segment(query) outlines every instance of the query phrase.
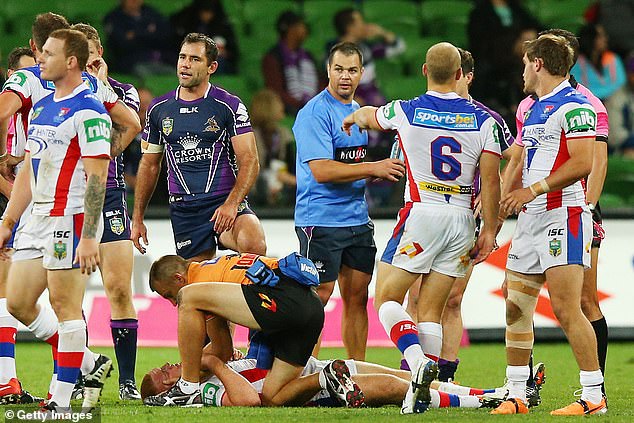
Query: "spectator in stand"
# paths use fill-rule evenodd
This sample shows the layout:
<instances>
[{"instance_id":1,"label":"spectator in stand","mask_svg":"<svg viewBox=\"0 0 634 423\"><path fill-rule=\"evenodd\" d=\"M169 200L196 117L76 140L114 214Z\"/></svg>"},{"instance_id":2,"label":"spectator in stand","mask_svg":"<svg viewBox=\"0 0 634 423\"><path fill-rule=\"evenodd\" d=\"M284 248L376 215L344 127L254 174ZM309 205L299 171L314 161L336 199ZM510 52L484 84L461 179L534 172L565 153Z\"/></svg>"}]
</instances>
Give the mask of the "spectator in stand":
<instances>
[{"instance_id":1,"label":"spectator in stand","mask_svg":"<svg viewBox=\"0 0 634 423\"><path fill-rule=\"evenodd\" d=\"M264 89L255 94L250 109L252 126L256 139L260 166L261 168L256 188L249 197L261 203L276 204L289 204L294 203L296 184L295 175L289 172L288 162L295 160L294 154L290 157L294 141L291 131L279 123L285 118L283 103L278 95L272 90Z\"/></svg>"},{"instance_id":2,"label":"spectator in stand","mask_svg":"<svg viewBox=\"0 0 634 423\"><path fill-rule=\"evenodd\" d=\"M219 51L218 60L219 67L215 74L236 74L238 69L239 51L237 43L237 38L220 0L193 0L188 6L170 17L170 21L173 32L173 50L177 53L180 49L180 44L187 33L202 33L209 36L215 41Z\"/></svg>"},{"instance_id":3,"label":"spectator in stand","mask_svg":"<svg viewBox=\"0 0 634 423\"><path fill-rule=\"evenodd\" d=\"M600 99L606 101L620 88L625 85L626 81L625 69L622 61L618 55L613 52L608 50L608 37L602 25L590 23L584 26L578 34L580 47L580 54L577 62L571 70L571 73L579 83L585 86L595 95Z\"/></svg>"},{"instance_id":4,"label":"spectator in stand","mask_svg":"<svg viewBox=\"0 0 634 423\"><path fill-rule=\"evenodd\" d=\"M468 30L469 48L478 66L478 78L474 79L472 91L473 96L500 113L507 122L514 122L514 112L517 105L525 96L522 90L523 84L521 73L523 66L522 60L523 54L522 46L524 41L535 39L538 31L543 29L539 21L524 8L519 0L477 0L475 5L469 17Z\"/></svg>"},{"instance_id":5,"label":"spectator in stand","mask_svg":"<svg viewBox=\"0 0 634 423\"><path fill-rule=\"evenodd\" d=\"M278 18L276 28L279 35L279 43L267 52L262 61L262 70L266 87L276 92L281 98L288 114L296 115L298 110L304 106L321 88L320 78L315 61L310 53L306 50L302 46L308 34L308 29L302 17L294 12L285 10Z\"/></svg>"},{"instance_id":6,"label":"spectator in stand","mask_svg":"<svg viewBox=\"0 0 634 423\"><path fill-rule=\"evenodd\" d=\"M610 135L608 143L609 147L612 152L622 153L624 157L634 159L634 57L632 54L626 62L626 75L627 83L617 91L607 100L605 104L608 111L610 122Z\"/></svg>"},{"instance_id":7,"label":"spectator in stand","mask_svg":"<svg viewBox=\"0 0 634 423\"><path fill-rule=\"evenodd\" d=\"M166 48L170 40L171 31L167 19L151 6L145 5L143 0L121 0L119 6L105 16L104 25L107 38L106 49L109 54L109 65L112 72L133 73L143 76L153 73L166 73L173 72L173 66L165 64L173 57L166 57Z\"/></svg>"},{"instance_id":8,"label":"spectator in stand","mask_svg":"<svg viewBox=\"0 0 634 423\"><path fill-rule=\"evenodd\" d=\"M596 22L600 23L608 34L610 49L625 58L629 52L634 50L634 25L631 24L634 22L634 0L600 0L597 4L595 16L589 15L590 7L586 12L585 17L588 22Z\"/></svg>"},{"instance_id":9,"label":"spectator in stand","mask_svg":"<svg viewBox=\"0 0 634 423\"><path fill-rule=\"evenodd\" d=\"M405 41L393 33L376 24L366 22L362 14L354 8L346 8L336 13L333 22L339 38L328 45L328 51L337 42L351 42L357 44L362 52L364 72L356 92L355 99L361 105L371 105L378 106L386 103L386 99L377 86L376 75L375 59L395 57L405 51Z\"/></svg>"}]
</instances>

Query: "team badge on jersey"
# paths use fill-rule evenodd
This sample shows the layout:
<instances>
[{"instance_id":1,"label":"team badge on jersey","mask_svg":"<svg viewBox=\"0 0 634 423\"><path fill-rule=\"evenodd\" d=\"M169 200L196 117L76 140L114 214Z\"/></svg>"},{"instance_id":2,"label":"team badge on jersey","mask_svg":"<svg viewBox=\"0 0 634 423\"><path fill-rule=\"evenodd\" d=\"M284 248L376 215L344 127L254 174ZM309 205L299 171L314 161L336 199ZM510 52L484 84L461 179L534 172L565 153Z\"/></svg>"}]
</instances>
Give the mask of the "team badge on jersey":
<instances>
[{"instance_id":1,"label":"team badge on jersey","mask_svg":"<svg viewBox=\"0 0 634 423\"><path fill-rule=\"evenodd\" d=\"M169 136L172 132L173 128L173 119L169 117L162 119L162 132L163 132L165 136Z\"/></svg>"},{"instance_id":2,"label":"team badge on jersey","mask_svg":"<svg viewBox=\"0 0 634 423\"><path fill-rule=\"evenodd\" d=\"M203 132L214 132L214 133L220 130L220 128L215 119L215 116L213 116L209 118L205 124L205 128L204 128Z\"/></svg>"},{"instance_id":3,"label":"team badge on jersey","mask_svg":"<svg viewBox=\"0 0 634 423\"><path fill-rule=\"evenodd\" d=\"M117 235L121 235L124 231L125 230L125 226L123 222L123 219L119 217L114 217L109 220L110 224L110 228L113 233Z\"/></svg>"},{"instance_id":4,"label":"team badge on jersey","mask_svg":"<svg viewBox=\"0 0 634 423\"><path fill-rule=\"evenodd\" d=\"M54 244L54 257L58 259L59 260L64 260L67 256L67 244L62 242L63 241L58 241L58 242Z\"/></svg>"},{"instance_id":5,"label":"team badge on jersey","mask_svg":"<svg viewBox=\"0 0 634 423\"><path fill-rule=\"evenodd\" d=\"M558 257L561 253L562 252L561 247L561 241L555 238L549 242L549 254L554 257Z\"/></svg>"},{"instance_id":6,"label":"team badge on jersey","mask_svg":"<svg viewBox=\"0 0 634 423\"><path fill-rule=\"evenodd\" d=\"M59 123L64 121L66 116L70 110L70 108L64 107L60 108L58 115L54 118L54 119L55 122Z\"/></svg>"},{"instance_id":7,"label":"team badge on jersey","mask_svg":"<svg viewBox=\"0 0 634 423\"><path fill-rule=\"evenodd\" d=\"M43 106L40 106L33 110L33 111L32 115L31 120L35 120L40 114L43 109Z\"/></svg>"}]
</instances>

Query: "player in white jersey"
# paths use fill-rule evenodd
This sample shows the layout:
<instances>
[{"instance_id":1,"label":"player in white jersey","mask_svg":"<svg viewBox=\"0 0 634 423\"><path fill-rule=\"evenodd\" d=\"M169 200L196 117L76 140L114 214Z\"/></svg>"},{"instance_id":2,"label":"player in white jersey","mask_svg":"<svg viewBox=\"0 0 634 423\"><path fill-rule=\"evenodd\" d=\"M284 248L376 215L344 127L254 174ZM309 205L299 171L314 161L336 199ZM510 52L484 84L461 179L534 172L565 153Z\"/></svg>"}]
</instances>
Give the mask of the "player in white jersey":
<instances>
[{"instance_id":1,"label":"player in white jersey","mask_svg":"<svg viewBox=\"0 0 634 423\"><path fill-rule=\"evenodd\" d=\"M593 145L595 138L596 113L587 98L572 88L566 78L573 59L573 52L565 38L548 34L526 43L524 61L524 91L539 96L525 115L521 136L524 147L521 188L515 189L519 184L519 179L505 181L501 212L519 214L507 262L506 332L508 399L492 413L497 414L526 414L526 382L530 373L528 364L533 344L532 319L539 291L546 279L553 309L568 339L580 369L581 399L566 407L553 411L553 415L601 414L607 412L606 401L601 392L603 377L599 368L595 336L590 324L581 311L580 303L584 269L590 265L590 247L592 240L592 221L580 180L590 173L592 166ZM517 166L518 155L514 155L509 166ZM510 170L509 175L517 175Z\"/></svg>"},{"instance_id":2,"label":"player in white jersey","mask_svg":"<svg viewBox=\"0 0 634 423\"><path fill-rule=\"evenodd\" d=\"M455 279L465 275L471 256L477 263L485 260L494 247L499 198L499 167L500 149L497 124L489 114L456 94L457 81L462 77L460 53L450 43L438 43L428 50L423 72L428 77L428 93L409 101L394 101L380 108L364 107L345 118L342 128L349 132L355 123L362 129L397 129L407 168L407 182L405 192L405 206L399 213L399 220L379 265L375 301L382 324L407 361L412 371L412 387L403 403L402 413L425 412L431 399L423 393L436 376L442 341L441 315ZM484 225L473 249L475 225L472 207L472 187L478 162L482 179L482 197ZM418 306L418 327L402 306L406 292L422 273L423 277Z\"/></svg>"},{"instance_id":3,"label":"player in white jersey","mask_svg":"<svg viewBox=\"0 0 634 423\"><path fill-rule=\"evenodd\" d=\"M11 153L18 156L11 156L0 168L0 172L7 179L12 180L16 169L15 164L20 162L23 158L26 141L25 134L28 115L34 103L53 92L54 83L41 79L39 66L19 70L6 82L0 95L0 128L16 113L21 115L23 124L16 130ZM21 277L11 278L8 282L7 306L11 314L31 330L35 336L50 344L52 344L54 364L57 356L57 318L50 308L38 306L37 301L46 287L46 274L42 271L38 277L25 278ZM111 142L111 153L128 144L140 128L136 114L117 99L116 95L107 85L85 72L82 76L84 81L93 91L109 112L113 121L118 126L112 131ZM64 17L53 13L45 13L37 16L32 27L31 49L37 58L41 58L43 45L52 31L56 29L69 28L69 24ZM104 355L94 354L86 349L82 366L82 374L90 374L101 373L112 366L112 361ZM23 272L32 272L34 268L41 268L37 259L35 262L23 261L12 264L12 272L19 274ZM0 130L0 151L6 143L6 139ZM50 387L52 392L56 378L55 373Z\"/></svg>"},{"instance_id":4,"label":"player in white jersey","mask_svg":"<svg viewBox=\"0 0 634 423\"><path fill-rule=\"evenodd\" d=\"M23 170L17 176L13 193L0 227L0 243L3 247L10 236L16 222L32 200L32 214L23 232L24 242L14 254L14 261L41 259L46 272L50 299L58 320L58 379L51 399L47 407L52 410L70 407L70 397L79 373L86 343L86 325L82 315L82 302L87 275L95 271L99 262L98 239L103 222L101 217L110 151L110 137L111 121L103 105L81 79L88 56L88 41L82 33L62 28L51 33L44 46L39 60L43 79L55 83L55 92L34 104L29 121L27 146ZM29 272L16 275L11 271L10 280L17 276L29 279Z\"/></svg>"}]
</instances>

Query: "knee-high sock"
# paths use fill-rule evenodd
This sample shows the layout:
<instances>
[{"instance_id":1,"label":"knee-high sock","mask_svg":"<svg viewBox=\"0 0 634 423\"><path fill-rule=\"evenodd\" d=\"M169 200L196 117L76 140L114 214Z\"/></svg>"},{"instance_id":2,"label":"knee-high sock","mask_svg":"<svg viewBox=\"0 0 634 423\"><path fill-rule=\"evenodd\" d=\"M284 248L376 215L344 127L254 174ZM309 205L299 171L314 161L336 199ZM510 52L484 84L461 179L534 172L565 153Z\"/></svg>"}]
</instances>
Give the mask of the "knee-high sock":
<instances>
[{"instance_id":1,"label":"knee-high sock","mask_svg":"<svg viewBox=\"0 0 634 423\"><path fill-rule=\"evenodd\" d=\"M451 394L434 390L430 390L431 398L431 407L434 408L459 407L464 408L480 408L481 404L479 398L475 396L467 396Z\"/></svg>"},{"instance_id":2,"label":"knee-high sock","mask_svg":"<svg viewBox=\"0 0 634 423\"><path fill-rule=\"evenodd\" d=\"M466 396L483 395L489 393L498 393L498 388L484 389L458 385L450 382L442 382L436 389L441 392L449 393L455 395ZM500 392L506 392L506 388L499 388Z\"/></svg>"},{"instance_id":3,"label":"knee-high sock","mask_svg":"<svg viewBox=\"0 0 634 423\"><path fill-rule=\"evenodd\" d=\"M418 330L418 336L420 344L426 356L437 363L441 352L442 344L442 327L439 323L431 322L419 322L417 326Z\"/></svg>"},{"instance_id":4,"label":"knee-high sock","mask_svg":"<svg viewBox=\"0 0 634 423\"><path fill-rule=\"evenodd\" d=\"M71 320L69 321L60 322L59 327L58 366L58 378L53 396L51 400L61 407L69 407L72 392L80 372L80 368L86 346L86 323L82 320Z\"/></svg>"},{"instance_id":5,"label":"knee-high sock","mask_svg":"<svg viewBox=\"0 0 634 423\"><path fill-rule=\"evenodd\" d=\"M110 323L113 341L119 372L119 383L121 384L127 381L135 382L135 369L137 346L138 319L123 319L121 320L111 320Z\"/></svg>"},{"instance_id":6,"label":"knee-high sock","mask_svg":"<svg viewBox=\"0 0 634 423\"><path fill-rule=\"evenodd\" d=\"M597 341L597 348L599 363L600 368L602 373L605 374L605 368L607 355L608 341L608 328L607 323L604 316L601 319L591 322L591 324L595 333Z\"/></svg>"},{"instance_id":7,"label":"knee-high sock","mask_svg":"<svg viewBox=\"0 0 634 423\"><path fill-rule=\"evenodd\" d=\"M6 384L12 379L17 377L15 363L15 342L18 324L18 321L7 311L6 298L0 298L0 384Z\"/></svg>"},{"instance_id":8,"label":"knee-high sock","mask_svg":"<svg viewBox=\"0 0 634 423\"><path fill-rule=\"evenodd\" d=\"M417 369L421 360L425 360L425 356L419 342L417 329L415 324L409 315L402 306L402 305L394 301L389 301L382 304L379 309L379 319L390 338L406 359L410 369Z\"/></svg>"},{"instance_id":9,"label":"knee-high sock","mask_svg":"<svg viewBox=\"0 0 634 423\"><path fill-rule=\"evenodd\" d=\"M39 339L51 345L53 362L53 373L49 388L48 398L50 398L55 388L57 378L58 340L58 324L57 317L51 308L40 306L40 310L35 320L28 325L28 329Z\"/></svg>"}]
</instances>

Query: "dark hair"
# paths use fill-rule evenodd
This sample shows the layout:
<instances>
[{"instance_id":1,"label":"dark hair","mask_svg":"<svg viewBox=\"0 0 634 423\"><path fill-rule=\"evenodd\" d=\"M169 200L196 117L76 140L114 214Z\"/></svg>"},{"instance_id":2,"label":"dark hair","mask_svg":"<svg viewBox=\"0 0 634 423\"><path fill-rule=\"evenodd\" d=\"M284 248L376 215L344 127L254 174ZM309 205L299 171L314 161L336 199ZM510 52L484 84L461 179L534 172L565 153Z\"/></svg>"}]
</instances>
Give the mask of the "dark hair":
<instances>
[{"instance_id":1,"label":"dark hair","mask_svg":"<svg viewBox=\"0 0 634 423\"><path fill-rule=\"evenodd\" d=\"M532 62L538 58L542 60L544 68L553 76L566 76L572 66L573 51L565 38L551 34L547 34L536 39L525 42L525 52L528 59Z\"/></svg>"},{"instance_id":2,"label":"dark hair","mask_svg":"<svg viewBox=\"0 0 634 423\"><path fill-rule=\"evenodd\" d=\"M354 13L359 11L354 8L346 8L339 11L334 15L333 20L333 24L338 35L340 37L345 35L349 26L354 20Z\"/></svg>"},{"instance_id":3,"label":"dark hair","mask_svg":"<svg viewBox=\"0 0 634 423\"><path fill-rule=\"evenodd\" d=\"M361 65L363 65L363 57L362 53L357 44L349 42L341 42L334 45L330 50L328 58L328 64L331 65L333 57L335 53L340 52L346 56L350 56L356 54L359 58Z\"/></svg>"},{"instance_id":4,"label":"dark hair","mask_svg":"<svg viewBox=\"0 0 634 423\"><path fill-rule=\"evenodd\" d=\"M66 58L74 56L77 60L79 69L83 71L85 69L89 54L88 38L81 32L76 30L66 29L60 29L51 33L49 37L65 41L64 42L64 53Z\"/></svg>"},{"instance_id":5,"label":"dark hair","mask_svg":"<svg viewBox=\"0 0 634 423\"><path fill-rule=\"evenodd\" d=\"M205 54L207 61L208 65L217 60L218 56L218 48L214 40L208 36L204 34L200 33L188 33L185 37L181 44L181 49L184 44L204 43L205 47Z\"/></svg>"},{"instance_id":6,"label":"dark hair","mask_svg":"<svg viewBox=\"0 0 634 423\"><path fill-rule=\"evenodd\" d=\"M558 28L554 28L539 32L537 37L544 35L549 34L565 38L568 43L573 51L573 66L577 60L579 55L580 47L579 39L571 32L567 30Z\"/></svg>"},{"instance_id":7,"label":"dark hair","mask_svg":"<svg viewBox=\"0 0 634 423\"><path fill-rule=\"evenodd\" d=\"M101 48L102 46L100 39L99 33L94 27L89 24L83 23L77 23L72 25L70 29L76 30L82 32L86 36L89 41L94 41L97 46L97 48Z\"/></svg>"},{"instance_id":8,"label":"dark hair","mask_svg":"<svg viewBox=\"0 0 634 423\"><path fill-rule=\"evenodd\" d=\"M59 29L67 29L71 27L65 17L51 12L47 12L36 16L35 20L32 26L32 39L37 49L41 51L44 44L51 33Z\"/></svg>"},{"instance_id":9,"label":"dark hair","mask_svg":"<svg viewBox=\"0 0 634 423\"><path fill-rule=\"evenodd\" d=\"M299 23L303 23L304 21L303 17L291 10L288 10L281 13L278 17L276 23L276 29L278 33L281 38L285 38L287 34L291 27Z\"/></svg>"},{"instance_id":10,"label":"dark hair","mask_svg":"<svg viewBox=\"0 0 634 423\"><path fill-rule=\"evenodd\" d=\"M20 59L24 56L28 56L34 58L35 56L31 49L26 47L16 47L10 52L8 56L8 60L7 69L12 70L18 70L19 66Z\"/></svg>"},{"instance_id":11,"label":"dark hair","mask_svg":"<svg viewBox=\"0 0 634 423\"><path fill-rule=\"evenodd\" d=\"M460 54L461 60L461 67L463 74L466 74L470 72L474 72L474 60L472 54L467 50L457 47L458 50Z\"/></svg>"}]
</instances>

